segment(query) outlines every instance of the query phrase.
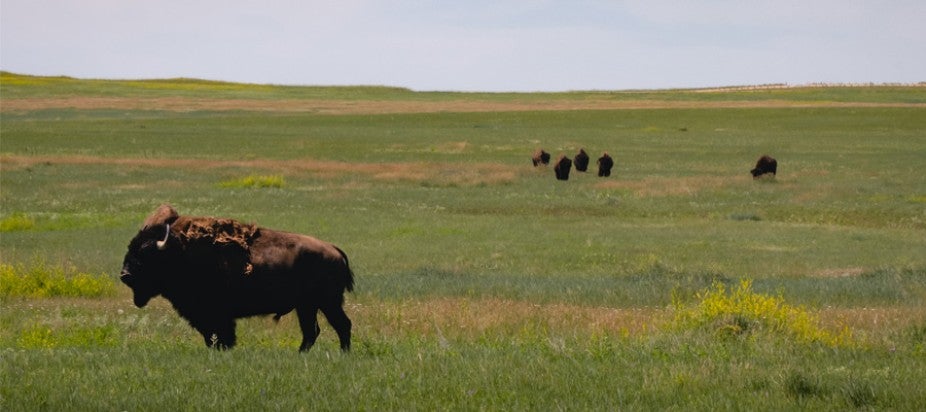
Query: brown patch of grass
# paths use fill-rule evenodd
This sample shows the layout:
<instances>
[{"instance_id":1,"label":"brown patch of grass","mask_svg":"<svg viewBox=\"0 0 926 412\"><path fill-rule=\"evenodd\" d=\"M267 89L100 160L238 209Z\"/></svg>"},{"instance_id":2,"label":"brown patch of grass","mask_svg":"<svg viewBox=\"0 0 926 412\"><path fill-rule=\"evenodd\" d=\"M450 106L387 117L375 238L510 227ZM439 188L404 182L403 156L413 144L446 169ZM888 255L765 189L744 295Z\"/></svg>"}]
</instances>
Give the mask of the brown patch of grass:
<instances>
[{"instance_id":1,"label":"brown patch of grass","mask_svg":"<svg viewBox=\"0 0 926 412\"><path fill-rule=\"evenodd\" d=\"M179 112L212 111L300 112L322 114L384 114L407 113L522 111L606 110L643 109L746 108L833 107L926 107L926 104L912 103L826 102L802 102L782 100L742 101L673 101L651 100L616 100L598 99L537 101L533 100L493 101L466 100L424 101L389 100L385 101L363 100L292 99L218 99L179 97L144 98L140 97L61 97L4 99L0 112L22 112L51 109L75 109L82 110L105 109L138 110L158 110Z\"/></svg>"},{"instance_id":2,"label":"brown patch of grass","mask_svg":"<svg viewBox=\"0 0 926 412\"><path fill-rule=\"evenodd\" d=\"M851 267L849 268L834 268L824 269L816 271L813 275L819 277L831 278L842 277L850 277L859 276L863 274L867 269L860 267Z\"/></svg>"},{"instance_id":3,"label":"brown patch of grass","mask_svg":"<svg viewBox=\"0 0 926 412\"><path fill-rule=\"evenodd\" d=\"M589 307L561 304L543 305L529 302L492 298L469 299L450 297L400 302L377 302L348 303L346 310L355 319L355 323L365 325L372 330L366 332L384 336L396 335L441 336L460 339L474 339L485 336L516 335L523 330L548 331L565 335L588 335L603 334L621 336L642 334L667 317L664 309L647 308L621 309L602 307Z\"/></svg>"},{"instance_id":4,"label":"brown patch of grass","mask_svg":"<svg viewBox=\"0 0 926 412\"><path fill-rule=\"evenodd\" d=\"M461 142L449 142L439 145L435 148L435 152L442 153L453 154L457 154L464 153L468 147L469 143L465 141Z\"/></svg>"},{"instance_id":5,"label":"brown patch of grass","mask_svg":"<svg viewBox=\"0 0 926 412\"><path fill-rule=\"evenodd\" d=\"M830 328L847 327L853 330L866 331L873 335L886 335L910 327L921 325L926 321L926 306L912 307L834 308L823 308L816 313L824 326Z\"/></svg>"},{"instance_id":6,"label":"brown patch of grass","mask_svg":"<svg viewBox=\"0 0 926 412\"><path fill-rule=\"evenodd\" d=\"M310 173L320 177L327 178L359 173L369 175L376 179L382 180L419 182L423 184L464 186L502 184L514 181L517 176L517 168L500 164L486 163L463 164L459 163L416 162L406 163L355 163L309 159L277 160L231 160L144 158L116 158L80 155L42 156L29 156L5 155L0 158L0 168L7 170L15 170L42 164L111 165L135 168L180 168L190 170L198 170L233 167L251 170L264 170L281 174Z\"/></svg>"}]
</instances>

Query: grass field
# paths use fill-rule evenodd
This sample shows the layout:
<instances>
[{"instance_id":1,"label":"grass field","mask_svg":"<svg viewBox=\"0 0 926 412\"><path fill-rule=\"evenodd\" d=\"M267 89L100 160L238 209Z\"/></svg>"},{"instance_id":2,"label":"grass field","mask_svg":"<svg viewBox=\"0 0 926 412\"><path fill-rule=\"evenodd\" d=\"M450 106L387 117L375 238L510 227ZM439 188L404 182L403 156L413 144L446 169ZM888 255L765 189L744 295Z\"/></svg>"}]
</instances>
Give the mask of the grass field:
<instances>
[{"instance_id":1,"label":"grass field","mask_svg":"<svg viewBox=\"0 0 926 412\"><path fill-rule=\"evenodd\" d=\"M926 207L926 87L847 87L740 90L538 93L422 93L386 87L283 87L188 80L114 81L30 77L3 72L0 81L0 410L333 410L577 410L672 409L699 410L864 409L923 410L926 401ZM333 331L324 324L319 342L308 355L296 352L301 337L294 314L277 324L263 317L239 321L239 346L228 352L211 351L161 297L143 310L132 306L130 291L116 280L126 246L145 217L162 203L171 203L183 214L231 217L273 228L312 234L343 247L357 275L356 292L348 296L346 311L354 322L354 351L340 355ZM617 162L610 178L575 172L567 183L554 180L552 168L533 168L528 157L538 147L572 156L582 146L595 158L606 150ZM753 180L747 171L766 152L780 161L777 178Z\"/></svg>"}]
</instances>

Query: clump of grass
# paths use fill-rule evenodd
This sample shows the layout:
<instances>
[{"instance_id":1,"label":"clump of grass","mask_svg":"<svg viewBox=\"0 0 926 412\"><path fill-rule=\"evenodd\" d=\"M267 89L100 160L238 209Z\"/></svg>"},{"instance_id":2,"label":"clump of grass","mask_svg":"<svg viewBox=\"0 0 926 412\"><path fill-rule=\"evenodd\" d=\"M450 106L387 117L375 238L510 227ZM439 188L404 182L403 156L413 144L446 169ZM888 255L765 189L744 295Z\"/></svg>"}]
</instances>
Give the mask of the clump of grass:
<instances>
[{"instance_id":1,"label":"clump of grass","mask_svg":"<svg viewBox=\"0 0 926 412\"><path fill-rule=\"evenodd\" d=\"M4 232L23 231L33 229L35 226L35 221L27 215L22 213L15 213L0 220L0 232Z\"/></svg>"},{"instance_id":2,"label":"clump of grass","mask_svg":"<svg viewBox=\"0 0 926 412\"><path fill-rule=\"evenodd\" d=\"M822 329L819 325L819 320L805 309L786 304L782 297L764 295L753 292L751 280L742 280L737 288L728 290L723 283L716 282L709 288L697 294L699 302L695 306L686 307L677 300L675 310L674 326L684 329L705 329L726 337L740 336L781 335L805 343L820 343L834 347L851 345L852 338L848 328L837 334Z\"/></svg>"},{"instance_id":3,"label":"clump of grass","mask_svg":"<svg viewBox=\"0 0 926 412\"><path fill-rule=\"evenodd\" d=\"M115 326L109 325L84 327L80 326L56 329L43 325L33 325L21 331L16 342L19 347L27 349L49 349L59 347L112 347L118 344L118 332Z\"/></svg>"},{"instance_id":4,"label":"clump of grass","mask_svg":"<svg viewBox=\"0 0 926 412\"><path fill-rule=\"evenodd\" d=\"M763 219L758 214L751 212L746 212L744 213L734 213L729 216L729 220L740 221L760 221Z\"/></svg>"},{"instance_id":5,"label":"clump of grass","mask_svg":"<svg viewBox=\"0 0 926 412\"><path fill-rule=\"evenodd\" d=\"M826 395L828 391L820 381L814 377L809 377L797 371L794 371L789 374L784 383L785 389L788 396L798 399L803 399L813 397L822 397Z\"/></svg>"},{"instance_id":6,"label":"clump of grass","mask_svg":"<svg viewBox=\"0 0 926 412\"><path fill-rule=\"evenodd\" d=\"M18 297L37 298L60 297L97 297L113 295L115 291L115 283L108 277L104 275L96 275L79 272L74 267L67 268L56 266L50 266L39 261L31 266L0 264L0 297Z\"/></svg>"},{"instance_id":7,"label":"clump of grass","mask_svg":"<svg viewBox=\"0 0 926 412\"><path fill-rule=\"evenodd\" d=\"M853 379L843 385L840 392L847 405L856 409L872 407L877 403L878 397L875 389L869 382Z\"/></svg>"},{"instance_id":8,"label":"clump of grass","mask_svg":"<svg viewBox=\"0 0 926 412\"><path fill-rule=\"evenodd\" d=\"M242 178L227 180L220 183L219 186L223 188L282 188L284 185L284 179L282 175L250 175Z\"/></svg>"}]
</instances>

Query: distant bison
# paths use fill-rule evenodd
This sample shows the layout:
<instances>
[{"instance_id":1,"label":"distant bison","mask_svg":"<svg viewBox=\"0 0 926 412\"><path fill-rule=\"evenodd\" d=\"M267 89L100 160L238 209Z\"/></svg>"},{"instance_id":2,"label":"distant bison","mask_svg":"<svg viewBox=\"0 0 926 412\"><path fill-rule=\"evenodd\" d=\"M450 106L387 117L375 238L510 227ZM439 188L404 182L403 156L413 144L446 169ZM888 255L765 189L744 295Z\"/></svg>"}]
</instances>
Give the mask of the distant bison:
<instances>
[{"instance_id":1,"label":"distant bison","mask_svg":"<svg viewBox=\"0 0 926 412\"><path fill-rule=\"evenodd\" d=\"M574 163L575 169L580 172L586 172L589 164L590 159L583 147L573 159Z\"/></svg>"},{"instance_id":2,"label":"distant bison","mask_svg":"<svg viewBox=\"0 0 926 412\"><path fill-rule=\"evenodd\" d=\"M606 152L597 160L598 170L598 177L606 177L610 176L612 168L614 164L613 160L609 154Z\"/></svg>"},{"instance_id":3,"label":"distant bison","mask_svg":"<svg viewBox=\"0 0 926 412\"><path fill-rule=\"evenodd\" d=\"M767 155L763 155L757 162L755 168L750 171L754 178L758 178L766 174L770 174L775 176L777 172L777 160Z\"/></svg>"},{"instance_id":4,"label":"distant bison","mask_svg":"<svg viewBox=\"0 0 926 412\"><path fill-rule=\"evenodd\" d=\"M564 155L560 155L554 167L555 175L558 180L568 180L572 165L572 160Z\"/></svg>"},{"instance_id":5,"label":"distant bison","mask_svg":"<svg viewBox=\"0 0 926 412\"><path fill-rule=\"evenodd\" d=\"M350 349L351 322L343 310L344 292L353 290L354 279L346 254L334 245L308 236L267 229L229 219L180 216L171 206L163 205L146 219L141 229L129 244L120 277L121 281L132 289L135 306L143 307L155 296L162 295L189 324L201 334L207 346L222 349L232 348L236 344L235 319L271 313L276 320L295 309L303 336L300 351L310 350L320 332L316 314L320 309L338 334L341 349L346 352Z\"/></svg>"},{"instance_id":6,"label":"distant bison","mask_svg":"<svg viewBox=\"0 0 926 412\"><path fill-rule=\"evenodd\" d=\"M534 152L532 156L532 160L533 166L545 165L549 164L550 158L550 154L546 152L542 149L538 149L538 150Z\"/></svg>"}]
</instances>

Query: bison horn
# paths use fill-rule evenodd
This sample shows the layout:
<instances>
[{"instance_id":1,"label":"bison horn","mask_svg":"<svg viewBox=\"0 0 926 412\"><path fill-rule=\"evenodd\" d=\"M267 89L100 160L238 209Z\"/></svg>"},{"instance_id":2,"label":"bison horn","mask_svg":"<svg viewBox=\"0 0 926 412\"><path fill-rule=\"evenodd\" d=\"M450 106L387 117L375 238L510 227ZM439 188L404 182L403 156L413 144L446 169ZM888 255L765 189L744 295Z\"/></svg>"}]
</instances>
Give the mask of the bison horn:
<instances>
[{"instance_id":1,"label":"bison horn","mask_svg":"<svg viewBox=\"0 0 926 412\"><path fill-rule=\"evenodd\" d=\"M158 250L163 250L166 248L166 244L169 236L170 230L170 224L166 224L166 231L164 239L159 241L156 243Z\"/></svg>"}]
</instances>

